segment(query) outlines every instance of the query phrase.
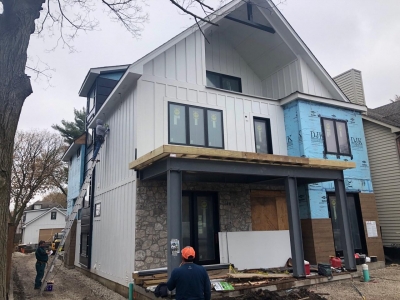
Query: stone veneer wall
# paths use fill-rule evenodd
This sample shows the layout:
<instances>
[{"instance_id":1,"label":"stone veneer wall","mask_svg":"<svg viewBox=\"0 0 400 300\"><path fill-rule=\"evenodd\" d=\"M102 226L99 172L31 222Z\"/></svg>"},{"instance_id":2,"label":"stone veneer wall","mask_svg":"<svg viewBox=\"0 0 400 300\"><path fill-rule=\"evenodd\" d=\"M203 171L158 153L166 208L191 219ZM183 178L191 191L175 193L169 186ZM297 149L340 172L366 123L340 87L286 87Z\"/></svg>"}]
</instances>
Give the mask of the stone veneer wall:
<instances>
[{"instance_id":1,"label":"stone veneer wall","mask_svg":"<svg viewBox=\"0 0 400 300\"><path fill-rule=\"evenodd\" d=\"M163 267L167 266L167 188L165 181L137 181L136 213L135 270L137 271ZM183 191L203 191L218 192L219 208L220 231L224 232L245 231L252 231L251 215L250 189L279 189L282 187L259 185L215 183L184 182L182 187Z\"/></svg>"}]
</instances>

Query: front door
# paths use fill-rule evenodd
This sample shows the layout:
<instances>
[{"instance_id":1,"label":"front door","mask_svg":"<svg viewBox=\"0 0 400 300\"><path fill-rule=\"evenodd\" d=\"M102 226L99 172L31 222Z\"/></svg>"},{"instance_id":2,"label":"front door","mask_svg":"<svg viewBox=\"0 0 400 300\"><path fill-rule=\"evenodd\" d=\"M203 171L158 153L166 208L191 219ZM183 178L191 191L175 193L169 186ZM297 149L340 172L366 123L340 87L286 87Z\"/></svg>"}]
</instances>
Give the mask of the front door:
<instances>
[{"instance_id":1,"label":"front door","mask_svg":"<svg viewBox=\"0 0 400 300\"><path fill-rule=\"evenodd\" d=\"M216 193L206 192L183 192L182 199L182 248L191 245L196 251L195 263L202 265L215 264L219 264L219 256L218 233L219 229L218 206L218 199Z\"/></svg>"},{"instance_id":2,"label":"front door","mask_svg":"<svg viewBox=\"0 0 400 300\"><path fill-rule=\"evenodd\" d=\"M362 219L360 204L358 197L354 194L347 194L347 207L353 240L354 252L357 253L366 253L366 246L364 230ZM332 223L332 227L333 231L335 248L337 256L343 256L343 249L341 243L341 233L337 217L336 196L334 195L328 195L329 205L329 213Z\"/></svg>"}]
</instances>

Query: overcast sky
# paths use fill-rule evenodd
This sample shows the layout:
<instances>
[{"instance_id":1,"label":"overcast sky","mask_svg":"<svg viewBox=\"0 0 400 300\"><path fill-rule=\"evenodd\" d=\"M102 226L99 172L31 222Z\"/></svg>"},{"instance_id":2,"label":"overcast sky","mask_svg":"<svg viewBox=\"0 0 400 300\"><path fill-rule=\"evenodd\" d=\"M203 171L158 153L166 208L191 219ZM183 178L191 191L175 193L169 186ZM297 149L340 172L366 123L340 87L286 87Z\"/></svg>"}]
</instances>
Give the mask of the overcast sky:
<instances>
[{"instance_id":1,"label":"overcast sky","mask_svg":"<svg viewBox=\"0 0 400 300\"><path fill-rule=\"evenodd\" d=\"M369 0L287 0L278 8L332 77L352 68L362 71L365 95L368 106L372 108L389 103L389 99L393 99L395 94L400 94L400 6L398 0L387 0L383 1ZM54 41L46 35L42 38L32 37L28 55L34 59L39 58L50 65L55 71L49 87L45 81L32 81L34 92L25 102L19 124L19 129L27 130L32 128L45 129L62 119L73 120L73 108L82 108L86 103L86 99L78 97L79 89L89 69L95 67L129 64L140 58L190 26L194 22L187 16L181 15L169 0L147 0L145 9L150 17L140 40L133 39L127 31L116 23L110 22L101 11L96 13L101 22L98 31L81 34L73 43L79 52L70 54L68 50L60 47L50 53L46 51L54 46ZM216 6L217 0L206 0L205 2Z\"/></svg>"}]
</instances>

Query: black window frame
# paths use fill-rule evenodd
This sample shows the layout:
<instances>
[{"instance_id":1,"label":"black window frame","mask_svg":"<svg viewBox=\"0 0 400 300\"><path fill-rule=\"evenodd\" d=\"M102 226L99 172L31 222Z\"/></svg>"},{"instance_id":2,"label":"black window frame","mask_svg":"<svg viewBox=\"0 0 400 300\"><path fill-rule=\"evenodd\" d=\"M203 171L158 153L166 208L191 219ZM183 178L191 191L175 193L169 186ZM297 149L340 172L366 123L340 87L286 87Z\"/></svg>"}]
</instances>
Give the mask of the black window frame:
<instances>
[{"instance_id":1,"label":"black window frame","mask_svg":"<svg viewBox=\"0 0 400 300\"><path fill-rule=\"evenodd\" d=\"M253 117L253 125L254 141L255 151L256 153L265 154L273 154L272 139L271 126L270 119L268 118L257 117ZM256 137L256 132L255 121L261 121L266 123L266 130L268 135L266 136L268 152L269 153L257 152Z\"/></svg>"},{"instance_id":2,"label":"black window frame","mask_svg":"<svg viewBox=\"0 0 400 300\"><path fill-rule=\"evenodd\" d=\"M207 78L207 74L211 74L219 76L220 86L218 87L212 87L207 85L207 87L216 88L228 91L242 93L242 82L240 77L237 77L220 73L215 72L206 70L206 80ZM225 89L222 87L222 82L223 78L232 79L238 80L239 82L239 91L236 91Z\"/></svg>"},{"instance_id":3,"label":"black window frame","mask_svg":"<svg viewBox=\"0 0 400 300\"><path fill-rule=\"evenodd\" d=\"M352 153L349 135L348 126L348 121L346 120L321 117L321 123L322 133L324 148L324 152L325 156L327 154L336 155L337 157L342 156L347 156L352 157ZM331 152L327 150L327 144L325 136L325 129L324 120L333 121L333 123L335 138L337 152ZM344 123L346 127L346 134L349 152L350 153L341 153L340 150L338 137L337 130L336 122Z\"/></svg>"},{"instance_id":4,"label":"black window frame","mask_svg":"<svg viewBox=\"0 0 400 300\"><path fill-rule=\"evenodd\" d=\"M56 220L57 218L57 212L53 211L52 213L51 211L51 220Z\"/></svg>"},{"instance_id":5,"label":"black window frame","mask_svg":"<svg viewBox=\"0 0 400 300\"><path fill-rule=\"evenodd\" d=\"M95 128L89 128L87 129L86 140L86 144L87 144L86 148L89 149L94 143L95 132Z\"/></svg>"},{"instance_id":6,"label":"black window frame","mask_svg":"<svg viewBox=\"0 0 400 300\"><path fill-rule=\"evenodd\" d=\"M87 99L87 115L89 115L93 110L96 106L96 95L97 85L97 81L96 81L91 88L88 94ZM90 100L92 92L93 92L93 106L94 107L90 108Z\"/></svg>"},{"instance_id":7,"label":"black window frame","mask_svg":"<svg viewBox=\"0 0 400 300\"><path fill-rule=\"evenodd\" d=\"M223 110L220 110L212 108L197 106L185 104L174 102L168 102L168 143L174 145L180 145L197 147L208 148L221 149L225 149L224 136L224 125ZM171 129L170 122L171 124L170 115L170 109L171 105L177 105L185 107L185 119L186 139L186 143L181 143L171 142L170 138L171 136ZM200 145L190 144L190 131L189 110L190 107L203 110L204 126L204 133L205 145ZM207 112L209 111L215 111L221 113L221 130L222 146L220 147L209 146L208 131L208 125Z\"/></svg>"},{"instance_id":8,"label":"black window frame","mask_svg":"<svg viewBox=\"0 0 400 300\"><path fill-rule=\"evenodd\" d=\"M100 217L101 215L101 202L97 202L99 203L95 203L94 208L94 217ZM97 209L99 206L99 212L97 215Z\"/></svg>"}]
</instances>

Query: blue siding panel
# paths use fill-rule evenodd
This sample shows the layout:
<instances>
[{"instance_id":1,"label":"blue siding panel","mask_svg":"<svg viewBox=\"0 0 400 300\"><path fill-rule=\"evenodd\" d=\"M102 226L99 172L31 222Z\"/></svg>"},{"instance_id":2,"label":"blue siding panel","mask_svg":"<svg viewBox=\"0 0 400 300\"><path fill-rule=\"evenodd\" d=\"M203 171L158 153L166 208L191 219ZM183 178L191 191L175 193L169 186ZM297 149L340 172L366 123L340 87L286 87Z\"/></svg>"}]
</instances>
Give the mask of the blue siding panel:
<instances>
[{"instance_id":1,"label":"blue siding panel","mask_svg":"<svg viewBox=\"0 0 400 300\"><path fill-rule=\"evenodd\" d=\"M71 214L74 203L74 199L78 197L83 180L84 170L85 146L86 145L81 145L80 150L80 155L78 159L76 152L73 156L72 161L69 166L68 175L68 185L67 206L67 215Z\"/></svg>"}]
</instances>

